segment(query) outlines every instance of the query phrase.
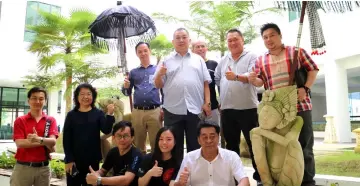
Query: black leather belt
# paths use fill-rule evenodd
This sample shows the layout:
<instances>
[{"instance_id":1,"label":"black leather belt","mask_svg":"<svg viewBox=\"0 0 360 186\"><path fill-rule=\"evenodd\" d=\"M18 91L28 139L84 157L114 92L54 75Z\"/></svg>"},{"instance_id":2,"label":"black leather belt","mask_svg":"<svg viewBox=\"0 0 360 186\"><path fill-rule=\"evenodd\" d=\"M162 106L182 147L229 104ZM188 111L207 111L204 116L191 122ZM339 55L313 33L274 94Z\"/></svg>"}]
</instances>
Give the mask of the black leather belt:
<instances>
[{"instance_id":1,"label":"black leather belt","mask_svg":"<svg viewBox=\"0 0 360 186\"><path fill-rule=\"evenodd\" d=\"M32 167L40 167L47 166L49 165L49 161L37 162L27 162L17 161L18 164L24 165Z\"/></svg>"},{"instance_id":2,"label":"black leather belt","mask_svg":"<svg viewBox=\"0 0 360 186\"><path fill-rule=\"evenodd\" d=\"M152 110L157 108L161 105L152 105L150 106L134 106L135 109L142 110Z\"/></svg>"}]
</instances>

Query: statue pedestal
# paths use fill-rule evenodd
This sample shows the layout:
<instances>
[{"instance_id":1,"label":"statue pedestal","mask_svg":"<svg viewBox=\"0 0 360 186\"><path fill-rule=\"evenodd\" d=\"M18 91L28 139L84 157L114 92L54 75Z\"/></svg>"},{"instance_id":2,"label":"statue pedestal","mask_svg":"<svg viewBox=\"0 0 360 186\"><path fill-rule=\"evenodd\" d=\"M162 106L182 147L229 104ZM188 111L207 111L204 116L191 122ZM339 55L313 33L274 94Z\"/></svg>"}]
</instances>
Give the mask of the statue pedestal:
<instances>
[{"instance_id":1,"label":"statue pedestal","mask_svg":"<svg viewBox=\"0 0 360 186\"><path fill-rule=\"evenodd\" d=\"M355 153L360 153L360 128L358 128L353 131L356 135L356 147L354 149Z\"/></svg>"},{"instance_id":2,"label":"statue pedestal","mask_svg":"<svg viewBox=\"0 0 360 186\"><path fill-rule=\"evenodd\" d=\"M324 116L326 120L325 132L324 143L336 143L338 142L336 134L336 132L334 124L334 117L330 115L324 115Z\"/></svg>"}]
</instances>

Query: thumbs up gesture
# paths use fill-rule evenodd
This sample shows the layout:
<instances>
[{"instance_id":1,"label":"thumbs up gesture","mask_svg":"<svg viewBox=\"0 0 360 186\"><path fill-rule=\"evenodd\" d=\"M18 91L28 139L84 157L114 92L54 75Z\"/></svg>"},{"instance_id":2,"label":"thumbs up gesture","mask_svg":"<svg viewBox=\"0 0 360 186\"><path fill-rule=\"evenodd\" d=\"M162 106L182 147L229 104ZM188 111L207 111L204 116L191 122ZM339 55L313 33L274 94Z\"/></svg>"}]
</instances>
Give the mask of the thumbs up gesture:
<instances>
[{"instance_id":1,"label":"thumbs up gesture","mask_svg":"<svg viewBox=\"0 0 360 186\"><path fill-rule=\"evenodd\" d=\"M252 70L249 74L248 79L249 83L253 84L255 81L257 77L257 75L255 71L255 69L256 68L252 67Z\"/></svg>"},{"instance_id":2,"label":"thumbs up gesture","mask_svg":"<svg viewBox=\"0 0 360 186\"><path fill-rule=\"evenodd\" d=\"M162 76L166 75L167 69L164 63L162 63L160 67L159 74L161 76Z\"/></svg>"},{"instance_id":3,"label":"thumbs up gesture","mask_svg":"<svg viewBox=\"0 0 360 186\"><path fill-rule=\"evenodd\" d=\"M149 170L151 176L154 177L159 177L161 176L163 172L163 168L158 166L158 163L155 159L155 163L152 169Z\"/></svg>"},{"instance_id":4,"label":"thumbs up gesture","mask_svg":"<svg viewBox=\"0 0 360 186\"><path fill-rule=\"evenodd\" d=\"M232 70L230 66L228 66L228 70L225 74L226 79L230 81L232 81L236 80L236 75Z\"/></svg>"},{"instance_id":5,"label":"thumbs up gesture","mask_svg":"<svg viewBox=\"0 0 360 186\"><path fill-rule=\"evenodd\" d=\"M91 172L87 174L86 179L87 184L93 185L97 185L97 181L98 177L100 177L99 173L93 170L91 166L89 166L89 171Z\"/></svg>"},{"instance_id":6,"label":"thumbs up gesture","mask_svg":"<svg viewBox=\"0 0 360 186\"><path fill-rule=\"evenodd\" d=\"M187 167L184 167L184 169L181 173L179 179L179 181L180 185L185 186L187 184L190 173L190 169L189 171Z\"/></svg>"}]
</instances>

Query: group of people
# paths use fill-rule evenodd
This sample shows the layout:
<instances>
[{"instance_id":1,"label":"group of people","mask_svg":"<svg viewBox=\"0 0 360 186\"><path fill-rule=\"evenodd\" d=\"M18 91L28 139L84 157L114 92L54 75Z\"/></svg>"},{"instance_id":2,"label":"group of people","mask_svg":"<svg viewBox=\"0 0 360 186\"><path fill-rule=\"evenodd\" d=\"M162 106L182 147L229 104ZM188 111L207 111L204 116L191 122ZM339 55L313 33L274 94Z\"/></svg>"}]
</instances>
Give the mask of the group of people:
<instances>
[{"instance_id":1,"label":"group of people","mask_svg":"<svg viewBox=\"0 0 360 186\"><path fill-rule=\"evenodd\" d=\"M114 105L109 103L106 114L95 107L97 92L90 84L80 84L74 92L75 108L66 115L63 134L67 182L68 186L91 185L166 185L185 186L234 185L249 186L250 184L240 158L240 136L242 132L248 145L254 171L253 178L257 181L257 185L263 185L253 156L250 131L258 125L257 107L259 102L257 88L263 86L267 89L275 89L289 85L290 65L292 61L295 47L282 45L280 28L274 23L267 23L261 27L261 35L268 50L264 55L258 56L244 49L244 37L239 29L232 29L227 32L226 39L229 52L217 62L206 58L207 47L205 41L194 41L190 51L189 47L191 41L188 31L182 28L175 30L172 42L175 50L161 62L155 66L150 63L151 47L148 43L140 42L135 47L136 53L141 62L139 67L132 69L124 81L122 92L127 96L134 95L134 100L131 121L121 121L114 125ZM40 185L49 185L49 152L53 151L57 136L56 121L42 112L46 99L46 91L36 87L29 91L28 96L30 111L28 115L17 118L14 125L14 139L18 149L16 156L17 162L11 180L11 186ZM304 155L305 166L302 186L314 186L315 168L313 150L314 137L312 127L310 89L315 80L318 68L305 50L299 49L299 68L304 67L308 73L306 83L298 88L298 115L303 118L304 124L299 139ZM106 134L112 134L112 140L115 146L108 153L101 167L100 163L103 158L101 154L100 131ZM146 144L147 134L149 134L151 152L147 155ZM220 135L226 144L226 149L218 146ZM184 156L184 132L186 141L186 153ZM221 99L217 100L216 88Z\"/></svg>"}]
</instances>

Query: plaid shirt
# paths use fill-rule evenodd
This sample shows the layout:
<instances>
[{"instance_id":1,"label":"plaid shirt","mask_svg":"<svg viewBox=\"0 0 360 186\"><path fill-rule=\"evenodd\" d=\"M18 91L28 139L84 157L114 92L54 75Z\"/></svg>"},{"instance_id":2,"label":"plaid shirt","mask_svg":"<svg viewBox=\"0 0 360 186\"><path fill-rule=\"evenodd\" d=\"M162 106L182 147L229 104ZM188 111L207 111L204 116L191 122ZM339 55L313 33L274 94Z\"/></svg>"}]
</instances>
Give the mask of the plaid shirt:
<instances>
[{"instance_id":1,"label":"plaid shirt","mask_svg":"<svg viewBox=\"0 0 360 186\"><path fill-rule=\"evenodd\" d=\"M288 86L289 79L290 73L290 65L294 55L295 51L295 47L291 46L285 46L285 56L277 61L273 61L271 56L268 51L263 55L258 58L255 66L255 70L258 74L262 73L258 76L264 81L264 89L269 90L276 89L281 87ZM319 70L316 64L306 52L304 49L300 48L299 51L299 67L302 66L308 71ZM298 102L297 106L298 112L303 111L312 110L312 104L309 95L306 95L306 98L302 101Z\"/></svg>"}]
</instances>

